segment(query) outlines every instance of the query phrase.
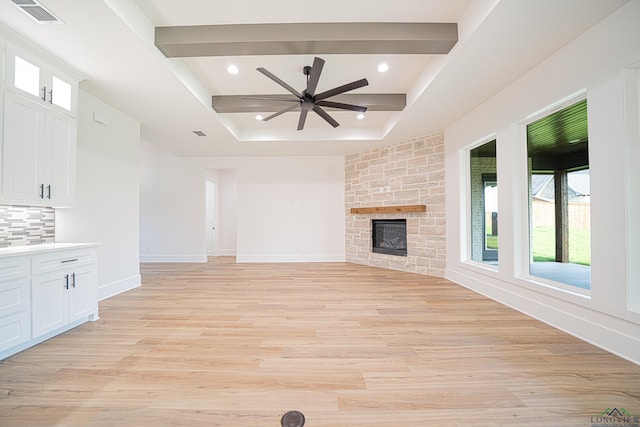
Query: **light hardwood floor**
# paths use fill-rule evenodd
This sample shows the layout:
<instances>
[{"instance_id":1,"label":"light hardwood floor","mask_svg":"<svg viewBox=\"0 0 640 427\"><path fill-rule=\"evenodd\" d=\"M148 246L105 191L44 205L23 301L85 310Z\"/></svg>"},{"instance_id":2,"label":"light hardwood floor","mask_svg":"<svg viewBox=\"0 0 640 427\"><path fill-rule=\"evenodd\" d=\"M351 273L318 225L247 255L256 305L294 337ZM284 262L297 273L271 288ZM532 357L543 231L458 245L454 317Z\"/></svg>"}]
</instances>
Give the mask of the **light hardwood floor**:
<instances>
[{"instance_id":1,"label":"light hardwood floor","mask_svg":"<svg viewBox=\"0 0 640 427\"><path fill-rule=\"evenodd\" d=\"M435 426L439 425L508 426L590 426L591 418L607 408L621 407L633 414L640 414L640 367L443 279L343 263L319 264L235 264L233 258L212 258L207 264L143 264L143 286L100 303L101 320L80 327L12 357L0 364L0 426L278 426L284 412L297 409L306 415L306 427Z\"/></svg>"}]
</instances>

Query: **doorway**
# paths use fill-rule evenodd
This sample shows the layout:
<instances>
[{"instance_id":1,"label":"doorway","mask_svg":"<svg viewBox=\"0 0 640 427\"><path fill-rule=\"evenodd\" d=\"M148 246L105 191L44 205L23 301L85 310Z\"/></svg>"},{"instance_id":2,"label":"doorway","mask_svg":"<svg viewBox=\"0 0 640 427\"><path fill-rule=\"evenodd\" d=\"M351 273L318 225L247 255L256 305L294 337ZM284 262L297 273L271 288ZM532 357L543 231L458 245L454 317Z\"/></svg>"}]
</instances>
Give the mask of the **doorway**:
<instances>
[{"instance_id":1,"label":"doorway","mask_svg":"<svg viewBox=\"0 0 640 427\"><path fill-rule=\"evenodd\" d=\"M206 183L206 226L207 256L218 256L217 239L217 232L216 228L217 222L217 183L207 180Z\"/></svg>"},{"instance_id":2,"label":"doorway","mask_svg":"<svg viewBox=\"0 0 640 427\"><path fill-rule=\"evenodd\" d=\"M237 173L236 169L212 169L206 169L205 182L205 228L203 236L207 256L216 257L233 256L237 255Z\"/></svg>"}]
</instances>

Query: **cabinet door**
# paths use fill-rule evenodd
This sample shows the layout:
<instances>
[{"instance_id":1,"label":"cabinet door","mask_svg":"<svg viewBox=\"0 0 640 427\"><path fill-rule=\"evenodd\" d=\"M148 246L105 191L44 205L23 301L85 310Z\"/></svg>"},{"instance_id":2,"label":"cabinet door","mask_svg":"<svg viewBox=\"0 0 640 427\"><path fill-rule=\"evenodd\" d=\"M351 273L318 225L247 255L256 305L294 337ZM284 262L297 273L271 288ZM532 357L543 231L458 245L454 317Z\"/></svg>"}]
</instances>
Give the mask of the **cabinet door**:
<instances>
[{"instance_id":1,"label":"cabinet door","mask_svg":"<svg viewBox=\"0 0 640 427\"><path fill-rule=\"evenodd\" d=\"M64 272L55 272L51 273L32 277L32 335L34 339L69 324L69 292Z\"/></svg>"},{"instance_id":2,"label":"cabinet door","mask_svg":"<svg viewBox=\"0 0 640 427\"><path fill-rule=\"evenodd\" d=\"M73 322L80 319L95 313L96 295L96 270L93 266L88 266L83 268L77 268L71 274L69 290L69 322Z\"/></svg>"},{"instance_id":3,"label":"cabinet door","mask_svg":"<svg viewBox=\"0 0 640 427\"><path fill-rule=\"evenodd\" d=\"M77 132L75 119L67 115L42 106L35 102L12 93L6 92L5 97L5 115L2 169L2 201L6 203L59 207L69 207L73 205L75 197Z\"/></svg>"},{"instance_id":4,"label":"cabinet door","mask_svg":"<svg viewBox=\"0 0 640 427\"><path fill-rule=\"evenodd\" d=\"M45 108L35 102L26 99L12 93L6 92L5 97L4 120L2 155L2 197L5 202L18 204L25 203L39 205L43 204L42 194L44 181L42 167L43 161L42 157L45 141L44 135L45 129Z\"/></svg>"},{"instance_id":5,"label":"cabinet door","mask_svg":"<svg viewBox=\"0 0 640 427\"><path fill-rule=\"evenodd\" d=\"M45 169L43 173L46 185L44 196L48 205L56 207L68 207L73 205L75 197L76 169L76 130L75 119L64 114L53 111L47 111L45 133L47 141Z\"/></svg>"},{"instance_id":6,"label":"cabinet door","mask_svg":"<svg viewBox=\"0 0 640 427\"><path fill-rule=\"evenodd\" d=\"M0 260L0 359L3 359L2 352L31 339L31 298L29 272L30 259L23 257L13 257Z\"/></svg>"},{"instance_id":7,"label":"cabinet door","mask_svg":"<svg viewBox=\"0 0 640 427\"><path fill-rule=\"evenodd\" d=\"M24 311L0 318L0 354L4 351L16 346L17 345L29 341L31 338L31 329L30 314L28 311Z\"/></svg>"},{"instance_id":8,"label":"cabinet door","mask_svg":"<svg viewBox=\"0 0 640 427\"><path fill-rule=\"evenodd\" d=\"M53 71L50 74L50 82L51 88L47 100L52 107L68 114L75 116L76 114L77 86L76 82L60 73Z\"/></svg>"},{"instance_id":9,"label":"cabinet door","mask_svg":"<svg viewBox=\"0 0 640 427\"><path fill-rule=\"evenodd\" d=\"M12 314L28 310L30 306L30 292L29 277L20 277L22 278L0 282L0 318Z\"/></svg>"},{"instance_id":10,"label":"cabinet door","mask_svg":"<svg viewBox=\"0 0 640 427\"><path fill-rule=\"evenodd\" d=\"M40 101L44 102L46 97L45 76L42 67L37 60L22 52L18 52L11 48L7 49L7 58L6 79L7 83L6 88L17 92L24 96L29 97L34 100Z\"/></svg>"}]
</instances>

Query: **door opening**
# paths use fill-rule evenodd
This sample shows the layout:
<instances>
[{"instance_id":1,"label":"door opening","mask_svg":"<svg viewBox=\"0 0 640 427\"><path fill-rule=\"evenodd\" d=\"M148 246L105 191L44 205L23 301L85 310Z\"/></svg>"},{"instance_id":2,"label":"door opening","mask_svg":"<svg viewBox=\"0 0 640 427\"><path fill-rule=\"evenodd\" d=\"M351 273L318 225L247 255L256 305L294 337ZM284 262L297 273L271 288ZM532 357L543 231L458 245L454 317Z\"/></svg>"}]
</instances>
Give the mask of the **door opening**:
<instances>
[{"instance_id":1,"label":"door opening","mask_svg":"<svg viewBox=\"0 0 640 427\"><path fill-rule=\"evenodd\" d=\"M206 218L207 256L218 256L217 243L217 232L216 228L217 220L216 214L217 210L217 185L215 182L207 180L206 183Z\"/></svg>"}]
</instances>

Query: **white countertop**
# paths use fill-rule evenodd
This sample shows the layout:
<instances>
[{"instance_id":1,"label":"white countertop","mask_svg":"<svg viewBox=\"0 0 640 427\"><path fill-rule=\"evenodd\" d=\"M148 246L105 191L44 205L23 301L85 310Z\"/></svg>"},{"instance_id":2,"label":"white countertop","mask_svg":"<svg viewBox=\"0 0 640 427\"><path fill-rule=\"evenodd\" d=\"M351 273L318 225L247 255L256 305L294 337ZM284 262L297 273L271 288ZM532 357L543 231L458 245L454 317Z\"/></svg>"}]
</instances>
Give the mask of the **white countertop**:
<instances>
[{"instance_id":1,"label":"white countertop","mask_svg":"<svg viewBox=\"0 0 640 427\"><path fill-rule=\"evenodd\" d=\"M48 243L46 244L31 245L21 246L17 246L0 248L0 257L19 255L25 255L58 250L73 249L92 247L97 247L98 243Z\"/></svg>"}]
</instances>

